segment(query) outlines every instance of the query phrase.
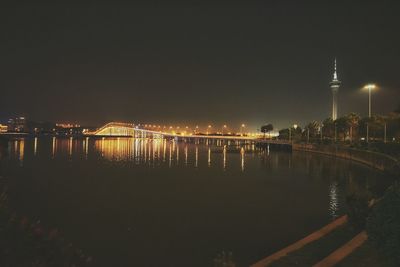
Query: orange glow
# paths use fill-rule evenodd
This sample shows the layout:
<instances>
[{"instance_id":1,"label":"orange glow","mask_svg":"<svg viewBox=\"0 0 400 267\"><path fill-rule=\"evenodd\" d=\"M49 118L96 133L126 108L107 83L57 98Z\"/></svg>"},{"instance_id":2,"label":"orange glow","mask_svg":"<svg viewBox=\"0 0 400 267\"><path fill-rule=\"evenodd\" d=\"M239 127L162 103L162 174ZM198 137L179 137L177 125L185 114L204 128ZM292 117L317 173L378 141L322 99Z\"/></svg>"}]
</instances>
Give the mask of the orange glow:
<instances>
[{"instance_id":1,"label":"orange glow","mask_svg":"<svg viewBox=\"0 0 400 267\"><path fill-rule=\"evenodd\" d=\"M162 138L166 136L172 136L170 137L178 136L182 137L183 136L205 138L211 138L216 139L220 138L229 139L235 139L250 140L258 137L261 133L248 133L247 135L243 135L243 128L241 128L241 132L232 137L232 131L226 132L224 131L229 127L225 124L222 129L222 134L227 133L231 136L216 136L210 135L211 131L212 125L208 125L206 131L207 137L206 137L197 131L198 127L197 124L192 132L191 128L188 126L184 127L185 131L180 131L180 126L176 126L175 131L173 130L175 126L169 126L169 131L161 130L161 126L151 125L147 125L151 128L155 128L154 130L136 127L134 127L134 124L126 123L113 122L105 125L101 127L97 130L92 132L85 132L84 135L91 135L116 137L120 137L127 136L125 137L146 138ZM216 133L220 135L221 131Z\"/></svg>"},{"instance_id":2,"label":"orange glow","mask_svg":"<svg viewBox=\"0 0 400 267\"><path fill-rule=\"evenodd\" d=\"M56 123L56 126L62 128L77 128L81 126L78 124L62 123Z\"/></svg>"}]
</instances>

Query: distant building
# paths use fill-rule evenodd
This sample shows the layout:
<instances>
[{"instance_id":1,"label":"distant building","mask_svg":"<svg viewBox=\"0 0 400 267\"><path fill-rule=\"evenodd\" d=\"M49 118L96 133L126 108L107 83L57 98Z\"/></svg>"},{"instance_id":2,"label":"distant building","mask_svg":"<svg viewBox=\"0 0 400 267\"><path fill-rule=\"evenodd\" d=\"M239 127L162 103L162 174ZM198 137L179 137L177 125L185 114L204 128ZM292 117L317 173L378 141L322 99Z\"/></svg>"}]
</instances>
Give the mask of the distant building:
<instances>
[{"instance_id":1,"label":"distant building","mask_svg":"<svg viewBox=\"0 0 400 267\"><path fill-rule=\"evenodd\" d=\"M27 122L25 117L18 117L14 118L10 118L8 121L8 131L11 132L28 132Z\"/></svg>"},{"instance_id":2,"label":"distant building","mask_svg":"<svg viewBox=\"0 0 400 267\"><path fill-rule=\"evenodd\" d=\"M4 133L8 131L8 126L6 125L0 124L0 133Z\"/></svg>"},{"instance_id":3,"label":"distant building","mask_svg":"<svg viewBox=\"0 0 400 267\"><path fill-rule=\"evenodd\" d=\"M333 79L330 83L330 87L332 91L332 117L331 115L332 120L336 120L338 115L338 93L341 82L338 80L337 69L336 59L335 58L334 65L334 70Z\"/></svg>"}]
</instances>

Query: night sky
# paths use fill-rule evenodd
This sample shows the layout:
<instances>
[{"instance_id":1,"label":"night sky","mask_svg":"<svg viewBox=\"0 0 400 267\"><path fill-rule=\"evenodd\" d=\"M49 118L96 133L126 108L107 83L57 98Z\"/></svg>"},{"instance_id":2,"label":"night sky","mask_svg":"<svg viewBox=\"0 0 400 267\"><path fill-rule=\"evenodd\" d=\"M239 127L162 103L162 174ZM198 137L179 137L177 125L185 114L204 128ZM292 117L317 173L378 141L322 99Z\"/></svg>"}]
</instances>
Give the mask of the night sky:
<instances>
[{"instance_id":1,"label":"night sky","mask_svg":"<svg viewBox=\"0 0 400 267\"><path fill-rule=\"evenodd\" d=\"M71 122L94 125L110 120L188 125L227 124L233 128L245 123L254 129L265 123L272 123L278 128L329 117L331 109L331 92L328 84L332 78L334 57L338 60L338 74L342 84L339 93L339 115L352 111L367 116L367 94L359 89L366 83L375 82L381 87L373 96L373 113L388 113L400 105L400 1L241 1L225 1L218 4L214 1L190 2L149 1L145 4L112 1L108 4L94 3L86 5L70 4L38 4L2 6L0 12L1 41L0 46L0 119L4 121L10 116L23 115L38 121Z\"/></svg>"}]
</instances>

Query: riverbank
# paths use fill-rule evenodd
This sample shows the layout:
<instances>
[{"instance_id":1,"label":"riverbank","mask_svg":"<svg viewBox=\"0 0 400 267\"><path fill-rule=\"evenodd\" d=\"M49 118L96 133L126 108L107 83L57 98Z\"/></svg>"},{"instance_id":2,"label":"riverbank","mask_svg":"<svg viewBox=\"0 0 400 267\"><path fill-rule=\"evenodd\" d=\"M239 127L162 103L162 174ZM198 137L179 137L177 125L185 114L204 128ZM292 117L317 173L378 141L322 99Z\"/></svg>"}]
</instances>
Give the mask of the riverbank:
<instances>
[{"instance_id":1,"label":"riverbank","mask_svg":"<svg viewBox=\"0 0 400 267\"><path fill-rule=\"evenodd\" d=\"M365 243L358 248L351 254L336 265L336 267L352 267L356 266L373 267L378 267L376 266L382 267L386 266L387 267L394 267L396 266L393 262L389 261L387 257L378 252L371 242L367 240Z\"/></svg>"},{"instance_id":2,"label":"riverbank","mask_svg":"<svg viewBox=\"0 0 400 267\"><path fill-rule=\"evenodd\" d=\"M340 158L353 161L364 164L370 167L374 168L392 175L398 176L400 172L400 161L395 157L390 155L372 151L364 149L358 149L353 147L341 145L332 145L310 144L293 144L292 147L293 151L299 151L316 153Z\"/></svg>"},{"instance_id":3,"label":"riverbank","mask_svg":"<svg viewBox=\"0 0 400 267\"><path fill-rule=\"evenodd\" d=\"M295 251L288 255L272 263L268 266L274 267L307 266L312 266L314 265L326 257L334 250L350 239L356 234L352 228L346 223L342 225L326 235L311 243L299 250Z\"/></svg>"},{"instance_id":4,"label":"riverbank","mask_svg":"<svg viewBox=\"0 0 400 267\"><path fill-rule=\"evenodd\" d=\"M284 248L252 265L251 267L276 266L292 266L300 261L304 264L310 264L316 261L321 258L321 252L323 256L327 253L320 250L321 246L320 245L321 240L330 240L328 236L332 236L332 232L336 232L338 228L339 229L345 228L348 218L346 215L339 218L325 226L319 230L309 235L287 247ZM324 247L323 250L327 250Z\"/></svg>"},{"instance_id":5,"label":"riverbank","mask_svg":"<svg viewBox=\"0 0 400 267\"><path fill-rule=\"evenodd\" d=\"M360 214L354 214L354 210L351 215L358 218L351 218L352 223L346 223L326 235L323 235L304 246L296 246L301 240L275 253L253 265L254 266L320 266L372 266L386 266L390 267L395 266L392 261L385 257L382 251L378 252L376 248L367 240L368 236L365 230L360 232L359 225L354 225L354 220L359 220ZM399 177L399 160L394 156L364 149L364 150L346 146L309 144L292 144L293 151L311 152L340 158L358 162L379 170L398 179ZM377 203L374 201L368 202L368 199L365 203L367 211L361 210L359 204L356 208L358 213L361 212L365 224L366 220L371 214L370 204ZM319 232L318 230L309 236L311 236Z\"/></svg>"}]
</instances>

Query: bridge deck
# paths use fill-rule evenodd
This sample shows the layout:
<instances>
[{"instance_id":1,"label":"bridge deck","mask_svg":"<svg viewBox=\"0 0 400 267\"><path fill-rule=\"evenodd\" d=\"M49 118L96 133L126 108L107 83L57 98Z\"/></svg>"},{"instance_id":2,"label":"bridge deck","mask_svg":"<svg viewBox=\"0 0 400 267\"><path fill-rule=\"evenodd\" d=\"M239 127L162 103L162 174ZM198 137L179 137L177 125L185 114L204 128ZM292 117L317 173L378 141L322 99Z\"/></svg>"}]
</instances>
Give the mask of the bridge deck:
<instances>
[{"instance_id":1,"label":"bridge deck","mask_svg":"<svg viewBox=\"0 0 400 267\"><path fill-rule=\"evenodd\" d=\"M136 137L136 134L143 135L155 135L165 137L175 138L182 139L207 139L226 140L249 141L253 141L260 144L269 144L286 145L291 146L291 143L281 140L262 139L255 137L250 136L228 135L221 135L187 134L177 134L159 131L155 131L136 127L132 124L126 123L111 122L101 127L97 130L93 132L89 132L85 134L86 136L105 137Z\"/></svg>"}]
</instances>

